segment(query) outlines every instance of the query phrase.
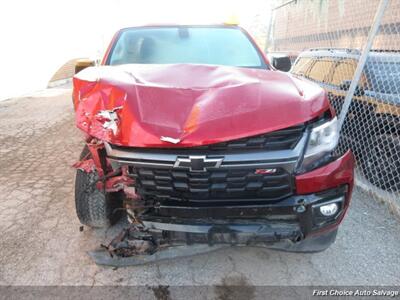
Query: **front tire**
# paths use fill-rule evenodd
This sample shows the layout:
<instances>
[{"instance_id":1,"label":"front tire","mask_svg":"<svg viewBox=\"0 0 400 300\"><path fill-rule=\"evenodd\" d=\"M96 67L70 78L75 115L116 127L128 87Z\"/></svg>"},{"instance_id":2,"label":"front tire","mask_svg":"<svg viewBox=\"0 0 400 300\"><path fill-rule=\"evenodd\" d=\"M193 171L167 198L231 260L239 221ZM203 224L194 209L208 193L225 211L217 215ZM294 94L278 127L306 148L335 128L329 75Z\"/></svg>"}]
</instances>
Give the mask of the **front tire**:
<instances>
[{"instance_id":1,"label":"front tire","mask_svg":"<svg viewBox=\"0 0 400 300\"><path fill-rule=\"evenodd\" d=\"M75 202L77 215L81 223L90 227L108 227L117 222L121 218L122 199L120 193L105 193L97 189L96 184L98 180L98 175L96 171L88 173L78 169L76 174L75 187ZM87 147L82 150L81 159L83 159L88 156L89 151Z\"/></svg>"}]
</instances>

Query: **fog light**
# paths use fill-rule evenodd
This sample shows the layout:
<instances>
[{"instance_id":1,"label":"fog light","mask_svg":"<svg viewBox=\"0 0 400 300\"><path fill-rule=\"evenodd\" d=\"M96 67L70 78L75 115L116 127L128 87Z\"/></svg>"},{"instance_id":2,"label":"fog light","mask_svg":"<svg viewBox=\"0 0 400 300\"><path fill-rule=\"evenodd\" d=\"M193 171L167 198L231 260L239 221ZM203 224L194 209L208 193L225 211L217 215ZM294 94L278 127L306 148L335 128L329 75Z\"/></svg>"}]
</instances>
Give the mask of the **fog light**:
<instances>
[{"instance_id":1,"label":"fog light","mask_svg":"<svg viewBox=\"0 0 400 300\"><path fill-rule=\"evenodd\" d=\"M336 203L331 203L326 205L320 206L320 211L322 215L327 216L327 217L332 216L336 214L338 210L338 204Z\"/></svg>"}]
</instances>

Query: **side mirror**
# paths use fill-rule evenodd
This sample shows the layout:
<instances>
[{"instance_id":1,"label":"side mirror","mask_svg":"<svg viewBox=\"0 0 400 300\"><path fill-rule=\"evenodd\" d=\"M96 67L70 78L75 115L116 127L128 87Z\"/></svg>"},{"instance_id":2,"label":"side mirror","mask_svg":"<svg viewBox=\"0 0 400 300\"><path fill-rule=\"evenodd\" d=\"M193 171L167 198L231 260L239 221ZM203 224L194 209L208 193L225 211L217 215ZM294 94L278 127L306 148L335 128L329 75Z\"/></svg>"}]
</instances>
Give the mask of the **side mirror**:
<instances>
[{"instance_id":1,"label":"side mirror","mask_svg":"<svg viewBox=\"0 0 400 300\"><path fill-rule=\"evenodd\" d=\"M90 59L79 59L76 61L75 68L75 74L76 74L82 70L88 67L93 66L95 65L95 61Z\"/></svg>"},{"instance_id":2,"label":"side mirror","mask_svg":"<svg viewBox=\"0 0 400 300\"><path fill-rule=\"evenodd\" d=\"M272 65L278 70L286 72L290 71L291 67L291 61L289 57L287 56L281 56L277 57L272 57Z\"/></svg>"}]
</instances>

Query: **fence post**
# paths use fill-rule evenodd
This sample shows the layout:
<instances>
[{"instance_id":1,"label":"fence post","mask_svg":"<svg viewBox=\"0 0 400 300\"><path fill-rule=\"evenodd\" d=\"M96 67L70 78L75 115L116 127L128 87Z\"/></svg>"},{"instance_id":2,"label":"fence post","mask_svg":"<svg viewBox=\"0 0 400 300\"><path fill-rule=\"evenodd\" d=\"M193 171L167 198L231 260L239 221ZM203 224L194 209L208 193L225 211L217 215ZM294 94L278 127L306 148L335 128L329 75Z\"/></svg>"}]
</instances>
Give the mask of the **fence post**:
<instances>
[{"instance_id":1,"label":"fence post","mask_svg":"<svg viewBox=\"0 0 400 300\"><path fill-rule=\"evenodd\" d=\"M374 39L380 25L381 21L389 0L381 0L374 18L373 23L369 32L368 36L367 41L363 49L352 80L344 101L341 112L339 118L339 131L341 130L344 122L352 100L352 98L357 87L357 85L362 75L362 71L364 67Z\"/></svg>"},{"instance_id":2,"label":"fence post","mask_svg":"<svg viewBox=\"0 0 400 300\"><path fill-rule=\"evenodd\" d=\"M273 31L275 15L275 11L276 10L272 9L269 23L267 35L265 48L264 51L266 53L268 53L268 50L272 48L273 39L272 34L273 36Z\"/></svg>"}]
</instances>

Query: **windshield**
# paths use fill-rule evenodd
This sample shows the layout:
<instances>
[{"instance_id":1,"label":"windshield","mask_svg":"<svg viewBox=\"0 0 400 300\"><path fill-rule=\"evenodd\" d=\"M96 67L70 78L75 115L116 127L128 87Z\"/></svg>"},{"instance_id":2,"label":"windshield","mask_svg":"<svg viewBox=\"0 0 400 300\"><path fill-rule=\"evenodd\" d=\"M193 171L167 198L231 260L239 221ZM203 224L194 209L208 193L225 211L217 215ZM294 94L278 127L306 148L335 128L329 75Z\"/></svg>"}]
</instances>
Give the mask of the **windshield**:
<instances>
[{"instance_id":1,"label":"windshield","mask_svg":"<svg viewBox=\"0 0 400 300\"><path fill-rule=\"evenodd\" d=\"M239 28L219 27L146 27L142 28L134 28L123 30L119 36L110 53L107 60L107 64L111 65L128 64L132 63L139 64L172 64L183 63L202 64L223 65L239 67L264 68L266 67L259 53L245 34Z\"/></svg>"}]
</instances>

